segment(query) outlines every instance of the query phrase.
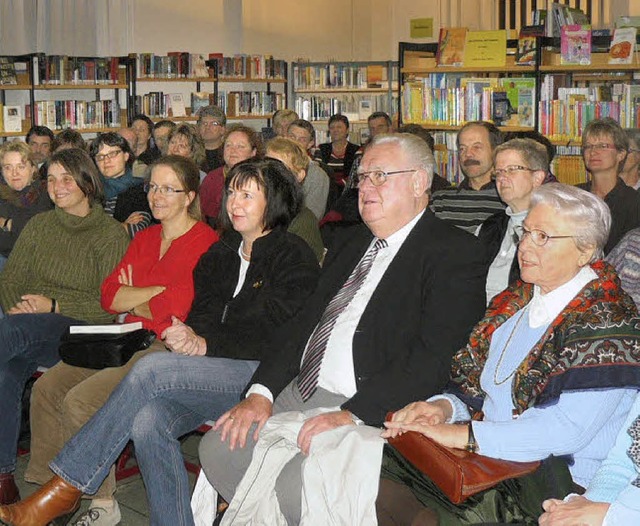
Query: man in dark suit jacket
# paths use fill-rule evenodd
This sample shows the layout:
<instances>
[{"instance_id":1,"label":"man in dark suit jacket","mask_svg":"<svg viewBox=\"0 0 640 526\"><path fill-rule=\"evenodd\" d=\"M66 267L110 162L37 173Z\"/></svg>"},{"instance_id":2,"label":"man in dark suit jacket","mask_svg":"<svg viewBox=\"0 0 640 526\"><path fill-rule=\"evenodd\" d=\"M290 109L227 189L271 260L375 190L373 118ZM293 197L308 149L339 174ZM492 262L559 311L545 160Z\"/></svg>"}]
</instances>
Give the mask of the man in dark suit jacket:
<instances>
[{"instance_id":1,"label":"man in dark suit jacket","mask_svg":"<svg viewBox=\"0 0 640 526\"><path fill-rule=\"evenodd\" d=\"M345 230L327 255L319 285L305 308L282 332L282 337L271 358L262 361L251 382L247 397L218 420L213 431L204 437L200 447L201 462L209 480L225 499L229 500L248 465L258 432L273 413L333 406L336 410L307 419L298 436L299 453L283 470L276 485L281 510L292 525L300 518L300 465L315 435L340 426L359 424L380 426L387 412L402 407L408 402L437 393L447 380L450 358L466 341L471 328L484 312L484 283L486 272L484 252L474 237L438 219L427 209L429 188L434 166L433 157L423 141L413 136L403 134L381 136L374 139L364 155L359 172L359 207L364 223ZM347 288L346 284L377 240L386 240L387 246L378 252L366 278L331 330L321 363L317 389L307 400L302 397L297 378L312 336L331 301Z\"/></svg>"}]
</instances>

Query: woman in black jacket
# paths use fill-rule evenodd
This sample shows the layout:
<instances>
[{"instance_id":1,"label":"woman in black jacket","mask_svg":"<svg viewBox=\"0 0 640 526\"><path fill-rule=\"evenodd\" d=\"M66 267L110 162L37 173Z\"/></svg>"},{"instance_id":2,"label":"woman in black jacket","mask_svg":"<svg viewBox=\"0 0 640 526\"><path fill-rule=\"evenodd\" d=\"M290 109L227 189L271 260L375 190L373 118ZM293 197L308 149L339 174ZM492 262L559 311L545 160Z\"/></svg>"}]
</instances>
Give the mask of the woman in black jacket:
<instances>
[{"instance_id":1,"label":"woman in black jacket","mask_svg":"<svg viewBox=\"0 0 640 526\"><path fill-rule=\"evenodd\" d=\"M319 272L317 261L309 246L297 236L285 230L302 205L302 193L292 173L277 160L249 160L236 165L230 172L222 205L221 221L225 229L220 240L203 255L194 272L195 297L190 314L184 324L176 318L162 336L170 353L154 353L138 361L100 410L67 444L49 466L58 475L26 501L0 510L0 518L14 525L44 526L56 517L73 511L83 493L95 493L129 439L134 441L138 461L147 490L152 524L193 524L189 502L189 485L178 438L209 420L216 418L237 403L276 331L301 308L315 287Z\"/></svg>"}]
</instances>

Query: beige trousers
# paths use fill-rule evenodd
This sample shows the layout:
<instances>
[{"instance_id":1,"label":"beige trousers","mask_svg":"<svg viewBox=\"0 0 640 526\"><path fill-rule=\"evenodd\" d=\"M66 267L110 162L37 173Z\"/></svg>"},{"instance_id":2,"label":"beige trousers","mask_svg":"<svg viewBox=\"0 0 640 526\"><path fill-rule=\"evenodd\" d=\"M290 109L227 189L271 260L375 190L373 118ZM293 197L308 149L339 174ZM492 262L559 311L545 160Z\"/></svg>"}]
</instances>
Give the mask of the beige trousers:
<instances>
[{"instance_id":1,"label":"beige trousers","mask_svg":"<svg viewBox=\"0 0 640 526\"><path fill-rule=\"evenodd\" d=\"M64 445L104 404L113 390L139 359L152 352L165 350L164 344L157 340L148 349L136 352L126 365L99 370L76 367L60 362L49 370L35 382L32 392L30 409L31 439L30 459L25 476L25 480L41 484L47 482L54 474L48 466ZM112 466L110 473L93 498L111 498L116 490L115 470Z\"/></svg>"}]
</instances>

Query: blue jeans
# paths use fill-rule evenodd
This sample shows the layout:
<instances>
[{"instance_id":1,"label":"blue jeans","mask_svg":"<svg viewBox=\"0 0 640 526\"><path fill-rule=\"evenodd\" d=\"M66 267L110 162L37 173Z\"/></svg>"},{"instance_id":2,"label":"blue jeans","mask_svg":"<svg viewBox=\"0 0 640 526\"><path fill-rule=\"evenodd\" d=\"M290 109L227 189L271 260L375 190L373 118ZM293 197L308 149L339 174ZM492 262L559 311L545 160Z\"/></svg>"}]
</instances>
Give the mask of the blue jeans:
<instances>
[{"instance_id":1,"label":"blue jeans","mask_svg":"<svg viewBox=\"0 0 640 526\"><path fill-rule=\"evenodd\" d=\"M12 473L16 466L17 441L19 436L22 404L22 395L27 381L40 366L51 367L60 360L58 350L60 339L70 325L81 323L71 318L57 314L19 314L7 316L0 319L0 410L0 473Z\"/></svg>"},{"instance_id":2,"label":"blue jeans","mask_svg":"<svg viewBox=\"0 0 640 526\"><path fill-rule=\"evenodd\" d=\"M134 442L137 459L145 485L149 502L151 525L192 525L189 484L178 438L207 421L218 417L237 403L259 362L209 357L192 357L159 352L147 356L140 360L112 393L106 403L66 445L49 466L55 473L87 494L95 493L130 438Z\"/></svg>"}]
</instances>

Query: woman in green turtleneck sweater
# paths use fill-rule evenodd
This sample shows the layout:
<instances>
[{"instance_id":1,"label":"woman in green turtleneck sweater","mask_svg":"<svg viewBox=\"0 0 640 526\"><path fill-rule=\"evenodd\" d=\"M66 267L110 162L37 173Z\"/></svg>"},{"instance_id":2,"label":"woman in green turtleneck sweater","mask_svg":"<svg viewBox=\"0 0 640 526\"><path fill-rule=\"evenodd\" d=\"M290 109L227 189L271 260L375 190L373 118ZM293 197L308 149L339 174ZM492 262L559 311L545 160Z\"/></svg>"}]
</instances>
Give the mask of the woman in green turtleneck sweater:
<instances>
[{"instance_id":1,"label":"woman in green turtleneck sweater","mask_svg":"<svg viewBox=\"0 0 640 526\"><path fill-rule=\"evenodd\" d=\"M20 498L12 475L15 469L22 394L27 379L41 366L50 367L59 361L58 350L60 338L70 325L80 322L105 323L112 321L113 317L100 308L100 287L102 282L124 255L128 242L128 236L119 223L107 215L100 204L102 187L96 167L87 153L78 149L67 149L54 154L49 161L47 185L48 193L55 206L54 210L37 215L28 222L17 241L0 278L0 305L7 317L0 319L0 398L2 405L0 416L0 504L7 504Z\"/></svg>"}]
</instances>

